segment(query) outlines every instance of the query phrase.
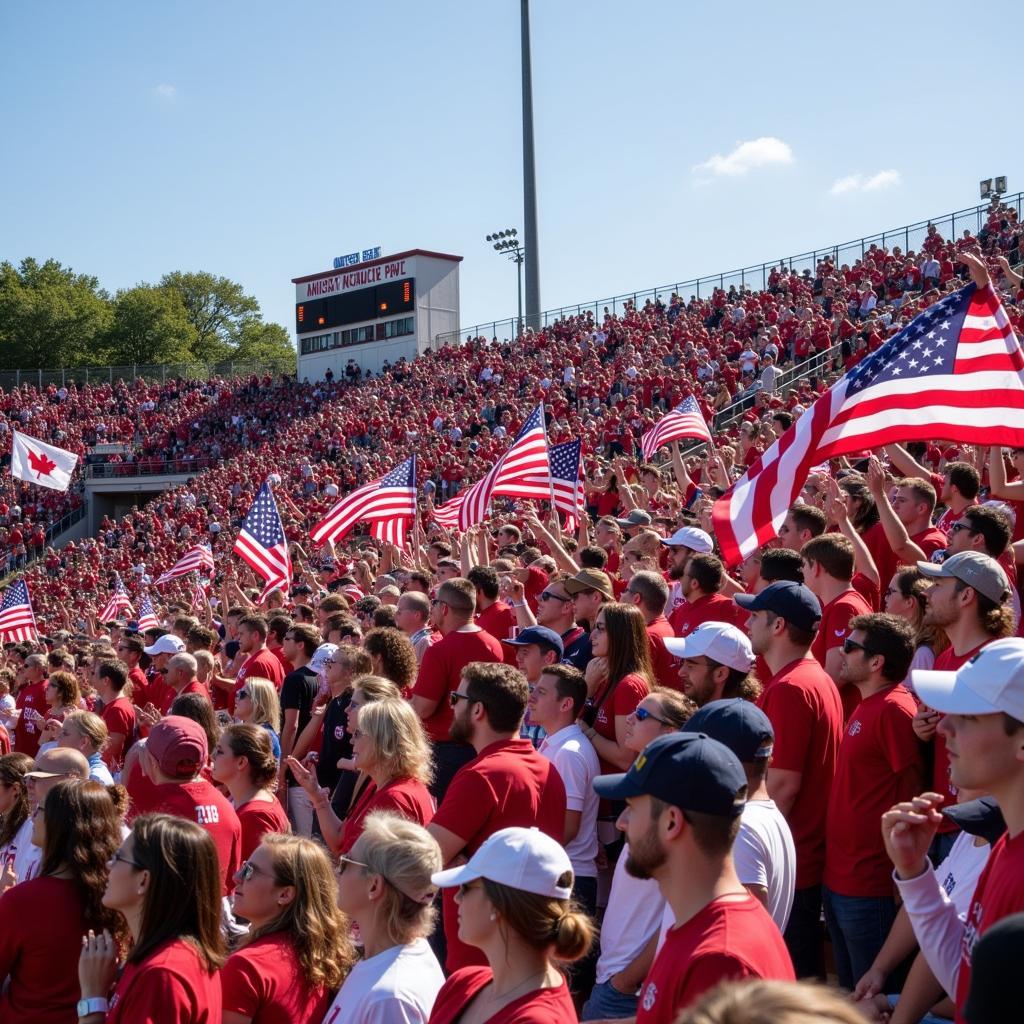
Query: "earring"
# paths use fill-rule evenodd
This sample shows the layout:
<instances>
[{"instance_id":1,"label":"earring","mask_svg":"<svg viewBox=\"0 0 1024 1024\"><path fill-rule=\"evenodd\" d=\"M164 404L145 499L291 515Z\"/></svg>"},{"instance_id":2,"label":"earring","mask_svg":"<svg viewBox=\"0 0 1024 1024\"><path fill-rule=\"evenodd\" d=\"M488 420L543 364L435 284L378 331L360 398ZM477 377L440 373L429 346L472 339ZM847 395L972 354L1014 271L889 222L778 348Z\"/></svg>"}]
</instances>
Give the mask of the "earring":
<instances>
[{"instance_id":1,"label":"earring","mask_svg":"<svg viewBox=\"0 0 1024 1024\"><path fill-rule=\"evenodd\" d=\"M489 918L492 922L496 921L497 916L496 914L492 912Z\"/></svg>"}]
</instances>

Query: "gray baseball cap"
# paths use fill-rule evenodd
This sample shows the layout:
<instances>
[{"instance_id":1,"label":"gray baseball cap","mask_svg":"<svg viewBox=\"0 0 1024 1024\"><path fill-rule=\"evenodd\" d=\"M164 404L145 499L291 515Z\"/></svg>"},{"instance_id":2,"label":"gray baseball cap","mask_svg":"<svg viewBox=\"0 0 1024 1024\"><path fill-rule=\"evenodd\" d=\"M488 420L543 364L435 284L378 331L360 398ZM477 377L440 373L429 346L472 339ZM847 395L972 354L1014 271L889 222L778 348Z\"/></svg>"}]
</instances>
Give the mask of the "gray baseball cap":
<instances>
[{"instance_id":1,"label":"gray baseball cap","mask_svg":"<svg viewBox=\"0 0 1024 1024\"><path fill-rule=\"evenodd\" d=\"M976 551L963 551L949 557L939 564L922 561L916 563L918 569L924 576L934 579L955 578L995 602L1000 603L1010 598L1010 585L1005 572L995 560L986 554Z\"/></svg>"}]
</instances>

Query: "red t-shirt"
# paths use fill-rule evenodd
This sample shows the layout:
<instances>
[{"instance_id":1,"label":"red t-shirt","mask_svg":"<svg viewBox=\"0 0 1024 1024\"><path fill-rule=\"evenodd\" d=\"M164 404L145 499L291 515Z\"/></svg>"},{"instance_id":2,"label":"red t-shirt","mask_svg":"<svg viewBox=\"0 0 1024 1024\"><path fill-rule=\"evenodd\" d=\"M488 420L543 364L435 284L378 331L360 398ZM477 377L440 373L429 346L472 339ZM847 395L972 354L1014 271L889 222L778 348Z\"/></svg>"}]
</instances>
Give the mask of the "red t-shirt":
<instances>
[{"instance_id":1,"label":"red t-shirt","mask_svg":"<svg viewBox=\"0 0 1024 1024\"><path fill-rule=\"evenodd\" d=\"M34 721L25 715L23 709L30 708L45 716L47 706L45 700L46 678L36 683L23 687L16 697L15 704L22 712L15 726L14 739L14 751L24 753L34 758L39 750L41 724Z\"/></svg>"},{"instance_id":2,"label":"red t-shirt","mask_svg":"<svg viewBox=\"0 0 1024 1024\"><path fill-rule=\"evenodd\" d=\"M75 1008L80 992L77 970L82 938L87 926L81 899L74 881L45 876L28 880L9 889L0 898L0 976L10 978L9 984L0 995L0 1020L29 1022L36 1024L67 1024L76 1020Z\"/></svg>"},{"instance_id":3,"label":"red t-shirt","mask_svg":"<svg viewBox=\"0 0 1024 1024\"><path fill-rule=\"evenodd\" d=\"M499 600L474 616L474 623L489 634L499 640L510 639L513 635L513 629L518 625L514 610L504 601ZM516 654L518 647L503 645L503 658L507 664L516 665Z\"/></svg>"},{"instance_id":4,"label":"red t-shirt","mask_svg":"<svg viewBox=\"0 0 1024 1024\"><path fill-rule=\"evenodd\" d=\"M861 536L869 550L876 565L880 579L880 589L884 591L898 568L906 563L898 558L888 542L881 522L877 522ZM933 553L939 549L945 549L948 545L948 539L945 534L933 527L929 527L924 530L908 538L919 546L924 553L926 560L930 560Z\"/></svg>"},{"instance_id":5,"label":"red t-shirt","mask_svg":"<svg viewBox=\"0 0 1024 1024\"><path fill-rule=\"evenodd\" d=\"M564 833L566 798L564 785L552 762L538 753L528 740L515 738L496 742L485 748L456 773L432 821L465 841L464 854L469 858L490 835L506 827L536 827L561 843ZM446 962L447 970L484 962L483 952L461 942L458 937L457 907L454 901L455 889L444 889L443 914L448 953Z\"/></svg>"},{"instance_id":6,"label":"red t-shirt","mask_svg":"<svg viewBox=\"0 0 1024 1024\"><path fill-rule=\"evenodd\" d=\"M125 737L123 746L116 758L108 746L102 752L103 760L112 771L119 770L129 749L136 738L136 715L131 701L127 698L118 696L102 709L101 716L110 734L120 734Z\"/></svg>"},{"instance_id":7,"label":"red t-shirt","mask_svg":"<svg viewBox=\"0 0 1024 1024\"><path fill-rule=\"evenodd\" d=\"M241 828L240 861L246 861L259 844L263 836L268 833L289 833L291 829L290 822L279 800L262 801L253 799L235 809Z\"/></svg>"},{"instance_id":8,"label":"red t-shirt","mask_svg":"<svg viewBox=\"0 0 1024 1024\"><path fill-rule=\"evenodd\" d=\"M471 662L480 661L491 663L502 662L504 658L501 642L485 630L462 631L457 630L442 637L437 643L430 646L424 653L412 694L437 702L436 710L424 721L424 726L432 742L450 742L449 732L453 711L449 703L449 694L457 689L463 668Z\"/></svg>"},{"instance_id":9,"label":"red t-shirt","mask_svg":"<svg viewBox=\"0 0 1024 1024\"><path fill-rule=\"evenodd\" d=\"M191 693L197 693L203 695L207 700L211 700L208 688L196 679L192 679L179 693L167 686L163 687L157 706L163 715L169 714L172 705L178 696Z\"/></svg>"},{"instance_id":10,"label":"red t-shirt","mask_svg":"<svg viewBox=\"0 0 1024 1024\"><path fill-rule=\"evenodd\" d=\"M822 618L817 632L811 646L811 653L824 669L828 650L842 647L850 632L849 623L852 618L865 614L870 614L873 610L863 596L852 587L822 607ZM851 684L838 685L844 713L844 721L848 719L860 699L859 691Z\"/></svg>"},{"instance_id":11,"label":"red t-shirt","mask_svg":"<svg viewBox=\"0 0 1024 1024\"><path fill-rule=\"evenodd\" d=\"M814 659L806 658L786 665L770 679L757 702L772 722L775 738L771 767L802 773L801 787L787 818L792 832L797 855L796 889L803 889L820 883L825 859L825 820L837 759L843 724L841 703L835 684Z\"/></svg>"},{"instance_id":12,"label":"red t-shirt","mask_svg":"<svg viewBox=\"0 0 1024 1024\"><path fill-rule=\"evenodd\" d=\"M219 1024L222 1018L222 999L220 974L206 969L193 945L184 940L173 940L159 947L141 963L127 965L114 990L105 1024Z\"/></svg>"},{"instance_id":13,"label":"red t-shirt","mask_svg":"<svg viewBox=\"0 0 1024 1024\"><path fill-rule=\"evenodd\" d=\"M675 636L673 629L667 618L663 614L651 622L646 628L657 686L680 690L681 684L678 675L678 666L677 659L667 651L664 640Z\"/></svg>"},{"instance_id":14,"label":"red t-shirt","mask_svg":"<svg viewBox=\"0 0 1024 1024\"><path fill-rule=\"evenodd\" d=\"M705 993L723 981L750 978L790 981L795 980L792 962L779 930L761 903L748 894L731 894L715 898L688 921L670 929L641 989L635 1024L673 1024L681 1010L693 1004Z\"/></svg>"},{"instance_id":15,"label":"red t-shirt","mask_svg":"<svg viewBox=\"0 0 1024 1024\"><path fill-rule=\"evenodd\" d=\"M746 610L742 609L731 599L719 594L703 595L692 603L685 600L674 608L669 617L669 621L677 637L686 637L705 621L720 621L733 624L742 629L749 614Z\"/></svg>"},{"instance_id":16,"label":"red t-shirt","mask_svg":"<svg viewBox=\"0 0 1024 1024\"><path fill-rule=\"evenodd\" d=\"M140 667L136 666L129 671L128 680L132 685L131 698L133 703L139 707L145 707L145 704L151 700L151 696L149 692L149 684L144 671Z\"/></svg>"},{"instance_id":17,"label":"red t-shirt","mask_svg":"<svg viewBox=\"0 0 1024 1024\"><path fill-rule=\"evenodd\" d=\"M252 677L269 679L280 692L285 673L281 662L269 649L264 648L248 657L239 670L235 678L235 694L242 686L246 678Z\"/></svg>"},{"instance_id":18,"label":"red t-shirt","mask_svg":"<svg viewBox=\"0 0 1024 1024\"><path fill-rule=\"evenodd\" d=\"M595 732L609 740L616 740L615 723L616 717L625 717L632 713L640 702L649 692L649 687L644 677L638 674L632 673L621 678L610 694L604 699L598 711L594 724ZM619 767L599 757L602 774L616 773L622 771ZM607 689L607 685L597 694L595 702L601 701Z\"/></svg>"},{"instance_id":19,"label":"red t-shirt","mask_svg":"<svg viewBox=\"0 0 1024 1024\"><path fill-rule=\"evenodd\" d=\"M135 806L136 815L151 812L161 812L173 814L197 823L210 833L216 844L224 894L229 894L234 888L233 877L241 863L240 851L242 838L241 825L234 809L223 794L204 778L196 781L181 783L168 783L154 786L151 792L149 806Z\"/></svg>"},{"instance_id":20,"label":"red t-shirt","mask_svg":"<svg viewBox=\"0 0 1024 1024\"><path fill-rule=\"evenodd\" d=\"M221 971L223 1012L233 1012L251 1019L252 1024L320 1024L330 1005L330 994L322 985L311 989L303 976L291 937L287 933L277 932L258 938L230 956Z\"/></svg>"},{"instance_id":21,"label":"red t-shirt","mask_svg":"<svg viewBox=\"0 0 1024 1024\"><path fill-rule=\"evenodd\" d=\"M378 791L372 783L367 785L346 818L339 851L343 854L349 852L363 830L363 822L368 815L377 811L388 811L424 826L430 822L436 810L435 800L425 785L416 779L406 778L393 780Z\"/></svg>"},{"instance_id":22,"label":"red t-shirt","mask_svg":"<svg viewBox=\"0 0 1024 1024\"><path fill-rule=\"evenodd\" d=\"M886 853L880 827L881 816L895 804L918 795L924 776L922 749L911 725L918 705L902 684L887 688L861 700L849 720L840 747L826 823L826 856L823 883L838 894L853 897L887 897L892 895L892 865Z\"/></svg>"},{"instance_id":23,"label":"red t-shirt","mask_svg":"<svg viewBox=\"0 0 1024 1024\"><path fill-rule=\"evenodd\" d=\"M563 983L559 988L533 990L519 997L487 1019L487 1024L566 1024L578 1018L567 985ZM429 1020L429 1024L452 1024L460 1018L467 1006L492 978L491 968L482 966L467 966L452 973L438 993Z\"/></svg>"}]
</instances>

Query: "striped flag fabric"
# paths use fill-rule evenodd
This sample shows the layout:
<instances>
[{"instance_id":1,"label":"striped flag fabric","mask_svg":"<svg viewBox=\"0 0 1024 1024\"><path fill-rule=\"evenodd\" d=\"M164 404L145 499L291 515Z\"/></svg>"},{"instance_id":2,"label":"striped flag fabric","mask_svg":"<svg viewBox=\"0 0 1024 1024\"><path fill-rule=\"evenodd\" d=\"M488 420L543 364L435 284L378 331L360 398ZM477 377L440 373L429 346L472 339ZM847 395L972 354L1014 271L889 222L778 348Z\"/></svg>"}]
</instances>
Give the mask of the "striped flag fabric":
<instances>
[{"instance_id":1,"label":"striped flag fabric","mask_svg":"<svg viewBox=\"0 0 1024 1024\"><path fill-rule=\"evenodd\" d=\"M431 516L438 524L447 529L457 528L459 524L459 514L466 492L462 491L440 506L434 507Z\"/></svg>"},{"instance_id":2,"label":"striped flag fabric","mask_svg":"<svg viewBox=\"0 0 1024 1024\"><path fill-rule=\"evenodd\" d=\"M197 572L204 569L210 572L214 571L214 559L210 546L199 544L192 547L168 570L160 575L155 581L155 585L159 586L192 572Z\"/></svg>"},{"instance_id":3,"label":"striped flag fabric","mask_svg":"<svg viewBox=\"0 0 1024 1024\"><path fill-rule=\"evenodd\" d=\"M580 477L581 441L579 439L550 447L551 474L555 508L566 514L566 529L571 532L576 530L580 519L585 509L584 488Z\"/></svg>"},{"instance_id":4,"label":"striped flag fabric","mask_svg":"<svg viewBox=\"0 0 1024 1024\"><path fill-rule=\"evenodd\" d=\"M550 477L551 473L543 406L542 402L533 411L524 423L512 444L485 476L466 490L459 511L459 527L462 531L487 519L492 496L497 495L525 498L549 498L551 491Z\"/></svg>"},{"instance_id":5,"label":"striped flag fabric","mask_svg":"<svg viewBox=\"0 0 1024 1024\"><path fill-rule=\"evenodd\" d=\"M254 571L264 578L266 584L258 597L261 603L273 589L281 589L286 595L290 588L292 573L287 540L274 497L268 482L264 481L241 527L233 549Z\"/></svg>"},{"instance_id":6,"label":"striped flag fabric","mask_svg":"<svg viewBox=\"0 0 1024 1024\"><path fill-rule=\"evenodd\" d=\"M208 583L200 577L197 573L194 579L191 591L191 611L202 611L208 603L207 592Z\"/></svg>"},{"instance_id":7,"label":"striped flag fabric","mask_svg":"<svg viewBox=\"0 0 1024 1024\"><path fill-rule=\"evenodd\" d=\"M113 621L123 615L130 614L133 609L129 596L119 575L117 576L114 589L108 601L98 615L98 621L106 623Z\"/></svg>"},{"instance_id":8,"label":"striped flag fabric","mask_svg":"<svg viewBox=\"0 0 1024 1024\"><path fill-rule=\"evenodd\" d=\"M641 444L643 458L649 462L660 448L676 440L687 438L697 438L711 443L711 434L696 399L692 396L687 396L681 403L658 421L653 428L642 435Z\"/></svg>"},{"instance_id":9,"label":"striped flag fabric","mask_svg":"<svg viewBox=\"0 0 1024 1024\"><path fill-rule=\"evenodd\" d=\"M0 640L4 643L15 643L37 640L38 634L28 588L24 578L20 578L5 590L0 607Z\"/></svg>"},{"instance_id":10,"label":"striped flag fabric","mask_svg":"<svg viewBox=\"0 0 1024 1024\"><path fill-rule=\"evenodd\" d=\"M996 292L989 286L978 290L973 283L935 303L839 380L784 433L713 506L715 532L727 563L733 566L774 537L814 465L836 456L897 442L940 439L989 446L1024 447L1024 355Z\"/></svg>"},{"instance_id":11,"label":"striped flag fabric","mask_svg":"<svg viewBox=\"0 0 1024 1024\"><path fill-rule=\"evenodd\" d=\"M380 478L358 488L337 502L322 520L312 528L311 537L315 544L335 543L346 535L358 521L368 521L372 523L371 531L374 537L404 546L404 539L409 520L416 516L416 456L414 455Z\"/></svg>"},{"instance_id":12,"label":"striped flag fabric","mask_svg":"<svg viewBox=\"0 0 1024 1024\"><path fill-rule=\"evenodd\" d=\"M138 628L141 633L149 629L155 629L160 628L160 622L156 615L150 598L148 594L144 594L141 601L139 609Z\"/></svg>"}]
</instances>

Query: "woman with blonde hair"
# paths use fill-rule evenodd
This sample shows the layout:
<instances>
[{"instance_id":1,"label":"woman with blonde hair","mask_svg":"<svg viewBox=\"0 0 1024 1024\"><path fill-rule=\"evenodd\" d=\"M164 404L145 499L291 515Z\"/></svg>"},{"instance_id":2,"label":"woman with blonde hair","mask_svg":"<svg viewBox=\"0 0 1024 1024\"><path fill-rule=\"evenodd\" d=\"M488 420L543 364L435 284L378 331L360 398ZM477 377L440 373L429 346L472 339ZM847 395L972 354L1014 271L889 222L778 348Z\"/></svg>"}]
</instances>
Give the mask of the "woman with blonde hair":
<instances>
[{"instance_id":1,"label":"woman with blonde hair","mask_svg":"<svg viewBox=\"0 0 1024 1024\"><path fill-rule=\"evenodd\" d=\"M424 1024L445 978L428 940L435 920L433 875L444 866L439 845L424 827L393 814L378 812L366 816L362 830L349 854L339 858L336 881L338 906L356 925L363 943L363 958L353 967L325 1018L331 1024Z\"/></svg>"},{"instance_id":2,"label":"woman with blonde hair","mask_svg":"<svg viewBox=\"0 0 1024 1024\"><path fill-rule=\"evenodd\" d=\"M235 716L241 723L261 726L270 733L271 743L275 759L280 761L281 753L279 734L281 723L280 699L277 688L270 680L260 677L247 678L235 694Z\"/></svg>"},{"instance_id":3,"label":"woman with blonde hair","mask_svg":"<svg viewBox=\"0 0 1024 1024\"><path fill-rule=\"evenodd\" d=\"M80 751L89 761L89 778L111 787L115 783L109 770L102 758L102 751L108 739L108 730L106 724L100 716L92 712L84 711L74 711L65 716L56 741L58 747L72 748Z\"/></svg>"},{"instance_id":4,"label":"woman with blonde hair","mask_svg":"<svg viewBox=\"0 0 1024 1024\"><path fill-rule=\"evenodd\" d=\"M815 983L754 980L725 982L713 989L679 1016L677 1024L864 1024L865 1018L847 996L836 990Z\"/></svg>"},{"instance_id":5,"label":"woman with blonde hair","mask_svg":"<svg viewBox=\"0 0 1024 1024\"><path fill-rule=\"evenodd\" d=\"M357 727L353 734L353 767L368 777L369 782L356 797L343 823L335 813L326 791L318 788L310 773L295 776L310 794L323 836L332 852L347 853L357 840L367 815L376 811L393 812L423 825L430 821L436 808L427 787L432 779L431 751L421 722L409 703L400 697L368 702L358 710Z\"/></svg>"},{"instance_id":6,"label":"woman with blonde hair","mask_svg":"<svg viewBox=\"0 0 1024 1024\"><path fill-rule=\"evenodd\" d=\"M936 657L950 644L942 628L923 624L927 605L927 593L933 583L915 567L903 567L894 574L883 596L884 611L906 620L915 631L914 654L907 677L908 684L913 670L933 668Z\"/></svg>"},{"instance_id":7,"label":"woman with blonde hair","mask_svg":"<svg viewBox=\"0 0 1024 1024\"><path fill-rule=\"evenodd\" d=\"M499 830L483 843L466 864L432 875L435 886L457 889L459 939L482 950L488 965L464 967L453 972L440 990L429 1019L431 1024L453 1024L464 1019L479 1024L502 1021L573 1021L577 1017L567 982L558 966L584 957L594 940L591 920L570 903L574 875L568 855L555 840L536 829L513 827Z\"/></svg>"},{"instance_id":8,"label":"woman with blonde hair","mask_svg":"<svg viewBox=\"0 0 1024 1024\"><path fill-rule=\"evenodd\" d=\"M252 927L245 945L228 959L221 972L224 1024L247 1024L251 1021L287 1021L291 1024L321 1024L332 993L343 982L356 958L347 921L338 909L332 867L321 846L303 837L268 833L235 874L234 911L251 922Z\"/></svg>"}]
</instances>

